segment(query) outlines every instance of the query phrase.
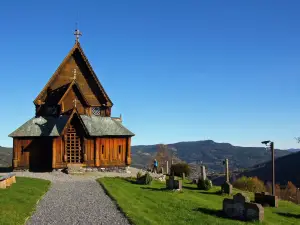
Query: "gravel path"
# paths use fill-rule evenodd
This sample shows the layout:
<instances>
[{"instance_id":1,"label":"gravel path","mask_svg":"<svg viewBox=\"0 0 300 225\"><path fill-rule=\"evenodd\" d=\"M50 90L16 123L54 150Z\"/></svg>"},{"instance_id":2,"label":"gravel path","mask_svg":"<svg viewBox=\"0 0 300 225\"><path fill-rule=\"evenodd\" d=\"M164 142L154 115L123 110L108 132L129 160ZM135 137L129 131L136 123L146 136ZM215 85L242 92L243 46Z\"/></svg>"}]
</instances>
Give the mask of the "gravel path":
<instances>
[{"instance_id":1,"label":"gravel path","mask_svg":"<svg viewBox=\"0 0 300 225\"><path fill-rule=\"evenodd\" d=\"M87 180L59 181L55 181L50 189L38 204L36 211L26 224L27 225L34 225L55 224L59 225L72 224L101 224L105 225L126 224L130 224L123 214L119 211L114 203L104 192L100 185L95 180L85 179Z\"/></svg>"},{"instance_id":2,"label":"gravel path","mask_svg":"<svg viewBox=\"0 0 300 225\"><path fill-rule=\"evenodd\" d=\"M39 202L35 212L25 225L63 225L67 224L74 225L87 225L91 224L100 225L114 225L118 224L125 225L130 224L123 214L118 210L114 202L107 196L102 188L95 179L102 177L116 177L114 176L124 177L135 176L139 170L134 168L130 168L131 173L97 172L86 173L83 175L70 175L60 172L39 173L25 172L15 172L16 176L25 177L30 177L51 180L51 186L49 190ZM154 177L162 176L159 174L150 174Z\"/></svg>"}]
</instances>

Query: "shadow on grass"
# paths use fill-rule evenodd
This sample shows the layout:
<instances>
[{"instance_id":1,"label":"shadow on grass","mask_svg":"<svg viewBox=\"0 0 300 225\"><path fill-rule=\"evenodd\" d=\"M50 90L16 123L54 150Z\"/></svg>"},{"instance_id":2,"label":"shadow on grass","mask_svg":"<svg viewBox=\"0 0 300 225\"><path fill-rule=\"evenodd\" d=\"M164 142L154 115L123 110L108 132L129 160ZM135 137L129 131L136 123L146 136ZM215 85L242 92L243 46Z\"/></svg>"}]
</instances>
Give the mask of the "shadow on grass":
<instances>
[{"instance_id":1,"label":"shadow on grass","mask_svg":"<svg viewBox=\"0 0 300 225\"><path fill-rule=\"evenodd\" d=\"M200 212L205 214L214 216L219 218L223 218L231 220L233 220L237 221L237 220L241 222L247 222L245 221L234 218L230 218L226 216L222 210L211 209L207 208L195 208L197 209L193 209L193 211Z\"/></svg>"},{"instance_id":2,"label":"shadow on grass","mask_svg":"<svg viewBox=\"0 0 300 225\"><path fill-rule=\"evenodd\" d=\"M146 187L142 187L140 188L146 190L159 191L171 191L169 189L165 188L158 188Z\"/></svg>"},{"instance_id":3,"label":"shadow on grass","mask_svg":"<svg viewBox=\"0 0 300 225\"><path fill-rule=\"evenodd\" d=\"M293 218L300 219L300 214L296 214L288 213L277 212L276 214L278 214L278 215L290 218Z\"/></svg>"},{"instance_id":4,"label":"shadow on grass","mask_svg":"<svg viewBox=\"0 0 300 225\"><path fill-rule=\"evenodd\" d=\"M221 191L211 192L204 191L200 191L201 194L212 195L217 195L221 196L222 194L222 192Z\"/></svg>"},{"instance_id":5,"label":"shadow on grass","mask_svg":"<svg viewBox=\"0 0 300 225\"><path fill-rule=\"evenodd\" d=\"M126 182L137 185L141 185L142 184L138 184L134 178L134 180L129 178L123 178Z\"/></svg>"},{"instance_id":6,"label":"shadow on grass","mask_svg":"<svg viewBox=\"0 0 300 225\"><path fill-rule=\"evenodd\" d=\"M183 186L183 189L192 190L198 190L198 191L200 190L196 187Z\"/></svg>"}]
</instances>

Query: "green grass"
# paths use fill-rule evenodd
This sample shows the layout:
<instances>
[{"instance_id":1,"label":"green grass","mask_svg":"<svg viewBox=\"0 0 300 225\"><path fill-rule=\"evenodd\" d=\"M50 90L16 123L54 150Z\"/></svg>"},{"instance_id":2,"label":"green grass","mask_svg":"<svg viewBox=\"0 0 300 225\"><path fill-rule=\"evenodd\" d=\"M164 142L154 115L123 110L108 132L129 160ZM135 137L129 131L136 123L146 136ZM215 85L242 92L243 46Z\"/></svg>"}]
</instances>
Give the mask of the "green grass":
<instances>
[{"instance_id":1,"label":"green grass","mask_svg":"<svg viewBox=\"0 0 300 225\"><path fill-rule=\"evenodd\" d=\"M162 190L166 185L157 181L152 182L152 185L138 185L121 178L101 178L97 180L105 189L110 196L116 201L118 205L130 220L133 224L150 225L161 225L174 224L178 225L207 224L231 225L238 224L255 224L219 217L219 213L222 208L222 202L225 197L214 193L220 190L220 187L215 187L209 191L201 191L196 189L196 185L184 183L184 187L183 192L177 192ZM265 216L263 224L282 224L286 225L291 224L300 224L300 207L290 202L280 201L278 208L265 208ZM252 193L245 193L251 198L253 198Z\"/></svg>"},{"instance_id":2,"label":"green grass","mask_svg":"<svg viewBox=\"0 0 300 225\"><path fill-rule=\"evenodd\" d=\"M19 177L15 177L17 182L13 184L8 188L4 189L0 189L0 225L13 225L11 224L18 225L24 225L25 221L32 213L35 209L36 204L39 199L46 193L50 185L50 181L43 180L39 179Z\"/></svg>"}]
</instances>

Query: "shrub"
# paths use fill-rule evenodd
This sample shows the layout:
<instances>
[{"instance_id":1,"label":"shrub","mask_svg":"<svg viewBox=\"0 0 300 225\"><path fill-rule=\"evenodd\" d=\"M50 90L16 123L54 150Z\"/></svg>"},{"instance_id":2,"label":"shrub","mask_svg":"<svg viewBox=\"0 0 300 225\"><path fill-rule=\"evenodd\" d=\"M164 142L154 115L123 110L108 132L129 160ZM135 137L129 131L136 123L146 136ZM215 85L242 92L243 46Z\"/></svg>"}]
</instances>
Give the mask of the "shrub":
<instances>
[{"instance_id":1,"label":"shrub","mask_svg":"<svg viewBox=\"0 0 300 225\"><path fill-rule=\"evenodd\" d=\"M181 177L184 172L185 174L185 176L189 176L189 175L191 171L191 170L188 164L186 163L177 163L172 165L170 171L172 175L174 173L175 176L177 176Z\"/></svg>"},{"instance_id":2,"label":"shrub","mask_svg":"<svg viewBox=\"0 0 300 225\"><path fill-rule=\"evenodd\" d=\"M141 175L138 179L138 176L136 181L138 184L142 184L147 185L151 184L151 183L153 179L149 173L150 172L146 172L146 174L142 176Z\"/></svg>"},{"instance_id":3,"label":"shrub","mask_svg":"<svg viewBox=\"0 0 300 225\"><path fill-rule=\"evenodd\" d=\"M199 178L198 180L197 187L198 185L198 189L203 190L210 190L212 188L212 184L211 180L207 179L203 180L205 179Z\"/></svg>"},{"instance_id":4,"label":"shrub","mask_svg":"<svg viewBox=\"0 0 300 225\"><path fill-rule=\"evenodd\" d=\"M265 191L265 187L264 182L260 180L256 177L248 177L244 176L238 179L233 183L233 187L237 188L238 189L247 191L252 192L263 192Z\"/></svg>"}]
</instances>

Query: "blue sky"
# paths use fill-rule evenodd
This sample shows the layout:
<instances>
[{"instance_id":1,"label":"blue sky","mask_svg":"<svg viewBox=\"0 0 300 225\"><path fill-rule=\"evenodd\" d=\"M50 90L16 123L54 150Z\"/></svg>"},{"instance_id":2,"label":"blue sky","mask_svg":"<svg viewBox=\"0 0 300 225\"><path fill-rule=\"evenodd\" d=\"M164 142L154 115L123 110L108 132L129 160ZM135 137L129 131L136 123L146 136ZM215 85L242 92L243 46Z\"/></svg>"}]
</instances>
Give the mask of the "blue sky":
<instances>
[{"instance_id":1,"label":"blue sky","mask_svg":"<svg viewBox=\"0 0 300 225\"><path fill-rule=\"evenodd\" d=\"M300 107L298 103L300 96L300 1L262 1L258 0L246 1L157 1L122 1L57 1L12 1L2 1L0 8L1 49L0 75L1 79L0 100L0 146L12 146L12 139L6 136L34 115L33 101L74 44L73 34L77 17L82 33L81 44L99 79L114 103L112 112L115 117L122 113L125 125L137 135L132 140L133 145L140 144L171 143L176 142L208 139L244 146L260 146L260 141L267 139L273 140L278 148L300 147L293 138L300 134Z\"/></svg>"}]
</instances>

